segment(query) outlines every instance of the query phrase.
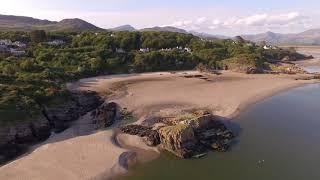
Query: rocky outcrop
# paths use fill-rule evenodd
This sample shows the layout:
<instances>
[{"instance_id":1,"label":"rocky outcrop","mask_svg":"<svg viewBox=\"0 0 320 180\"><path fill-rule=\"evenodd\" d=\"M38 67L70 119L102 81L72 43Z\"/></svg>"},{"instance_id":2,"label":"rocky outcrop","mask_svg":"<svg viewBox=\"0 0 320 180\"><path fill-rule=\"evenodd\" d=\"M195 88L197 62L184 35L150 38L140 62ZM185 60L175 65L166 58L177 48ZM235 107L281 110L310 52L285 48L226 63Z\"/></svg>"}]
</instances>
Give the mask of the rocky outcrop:
<instances>
[{"instance_id":1,"label":"rocky outcrop","mask_svg":"<svg viewBox=\"0 0 320 180\"><path fill-rule=\"evenodd\" d=\"M127 125L129 126L120 127L121 132L132 135L136 135L140 137L143 137L144 142L149 146L156 146L160 144L160 139L158 131L152 129L152 127L148 127L139 125Z\"/></svg>"},{"instance_id":2,"label":"rocky outcrop","mask_svg":"<svg viewBox=\"0 0 320 180\"><path fill-rule=\"evenodd\" d=\"M91 115L93 119L93 124L97 124L97 128L105 128L110 126L115 122L117 115L117 104L113 102L109 103L105 103L103 104L91 113Z\"/></svg>"},{"instance_id":3,"label":"rocky outcrop","mask_svg":"<svg viewBox=\"0 0 320 180\"><path fill-rule=\"evenodd\" d=\"M290 54L282 58L281 61L287 62L285 61L292 61L307 60L315 58L311 55L309 56L303 54L297 53L294 53Z\"/></svg>"},{"instance_id":4,"label":"rocky outcrop","mask_svg":"<svg viewBox=\"0 0 320 180\"><path fill-rule=\"evenodd\" d=\"M122 132L133 135L137 135L146 139L146 144L154 146L160 144L161 148L170 152L181 158L188 158L202 154L209 150L224 152L228 150L231 142L234 137L233 133L229 130L226 127L222 122L215 119L213 115L209 112L205 111L195 111L197 112L183 114L171 119L165 119L159 128L152 127L148 127L137 125L131 125L119 128Z\"/></svg>"},{"instance_id":5,"label":"rocky outcrop","mask_svg":"<svg viewBox=\"0 0 320 180\"><path fill-rule=\"evenodd\" d=\"M16 122L18 123L7 126L0 127L0 164L9 160L24 152L27 148L30 145L46 139L51 135L51 131L60 132L67 128L71 122L78 119L79 117L96 108L103 103L102 99L94 92L75 92L77 93L72 93L70 98L66 100L63 104L53 107L43 107L42 116L40 116L34 120L30 121Z\"/></svg>"},{"instance_id":6,"label":"rocky outcrop","mask_svg":"<svg viewBox=\"0 0 320 180\"><path fill-rule=\"evenodd\" d=\"M307 73L303 68L299 67L299 66L292 63L277 63L279 64L274 64L273 69L272 67L272 71L276 73L291 74L303 74Z\"/></svg>"},{"instance_id":7,"label":"rocky outcrop","mask_svg":"<svg viewBox=\"0 0 320 180\"><path fill-rule=\"evenodd\" d=\"M188 158L192 156L192 152L196 147L197 140L193 130L192 127L185 124L178 124L180 125L170 126L164 127L159 130L160 139L162 148L169 151L182 158Z\"/></svg>"},{"instance_id":8,"label":"rocky outcrop","mask_svg":"<svg viewBox=\"0 0 320 180\"><path fill-rule=\"evenodd\" d=\"M197 111L193 113L187 113L186 115L180 116L174 119L173 122L175 125L162 128L159 131L160 136L161 144L164 149L169 151L182 158L188 158L197 154L203 153L208 149L216 151L223 152L227 151L229 147L231 141L234 137L231 131L228 130L224 124L220 121L216 120L212 114L206 111Z\"/></svg>"}]
</instances>

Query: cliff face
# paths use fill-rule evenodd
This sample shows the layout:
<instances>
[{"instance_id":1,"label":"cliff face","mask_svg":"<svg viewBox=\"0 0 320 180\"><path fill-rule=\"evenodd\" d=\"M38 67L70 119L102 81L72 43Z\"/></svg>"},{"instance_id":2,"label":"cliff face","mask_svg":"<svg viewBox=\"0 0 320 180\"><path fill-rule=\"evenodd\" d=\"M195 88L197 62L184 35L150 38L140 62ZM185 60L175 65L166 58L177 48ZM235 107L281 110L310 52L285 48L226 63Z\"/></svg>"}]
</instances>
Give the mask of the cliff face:
<instances>
[{"instance_id":1,"label":"cliff face","mask_svg":"<svg viewBox=\"0 0 320 180\"><path fill-rule=\"evenodd\" d=\"M36 142L44 140L50 136L51 132L51 128L48 121L43 117L40 118L32 122L24 122L20 123L17 125L9 127L0 128L0 164L10 159L15 157L16 155L24 152L29 144L36 143Z\"/></svg>"},{"instance_id":2,"label":"cliff face","mask_svg":"<svg viewBox=\"0 0 320 180\"><path fill-rule=\"evenodd\" d=\"M92 92L75 92L77 93L72 93L71 99L65 102L65 103L55 107L44 107L43 112L44 116L45 115L49 122L52 128L55 132L60 132L68 128L71 122L78 119L81 116L95 109L100 106L103 102L103 101L96 93Z\"/></svg>"},{"instance_id":3,"label":"cliff face","mask_svg":"<svg viewBox=\"0 0 320 180\"><path fill-rule=\"evenodd\" d=\"M21 122L14 125L4 127L0 127L0 164L5 162L24 152L29 145L42 141L46 139L51 135L51 131L60 132L66 129L72 121L77 120L81 116L95 109L103 103L102 99L95 93L91 92L80 92L72 94L72 98L65 102L65 103L53 108L44 108L43 113L40 117L33 121L27 122Z\"/></svg>"},{"instance_id":4,"label":"cliff face","mask_svg":"<svg viewBox=\"0 0 320 180\"><path fill-rule=\"evenodd\" d=\"M190 126L181 124L179 125L164 127L159 130L159 134L162 147L163 148L173 153L179 157L184 158L193 156L192 155L192 151L195 147L197 142L193 129Z\"/></svg>"}]
</instances>

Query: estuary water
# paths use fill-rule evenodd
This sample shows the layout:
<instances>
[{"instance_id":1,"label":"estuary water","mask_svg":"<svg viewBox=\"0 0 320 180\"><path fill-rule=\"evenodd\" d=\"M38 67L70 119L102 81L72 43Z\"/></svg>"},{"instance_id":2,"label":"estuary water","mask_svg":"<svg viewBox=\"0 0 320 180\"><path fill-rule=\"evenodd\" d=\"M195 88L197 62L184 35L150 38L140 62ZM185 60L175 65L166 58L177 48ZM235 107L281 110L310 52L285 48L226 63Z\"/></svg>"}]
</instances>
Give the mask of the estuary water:
<instances>
[{"instance_id":1,"label":"estuary water","mask_svg":"<svg viewBox=\"0 0 320 180\"><path fill-rule=\"evenodd\" d=\"M320 84L314 84L290 90L269 98L251 107L237 117L232 121L238 124L241 129L236 143L229 153L210 153L202 159L180 160L168 154L162 154L162 157L154 161L136 166L130 172L124 179L129 180L176 180L180 179L187 180L204 180L208 179L231 180L235 179L240 180L289 180L320 179L320 115Z\"/></svg>"},{"instance_id":2,"label":"estuary water","mask_svg":"<svg viewBox=\"0 0 320 180\"><path fill-rule=\"evenodd\" d=\"M320 84L314 84L297 88L278 94L252 106L235 118L232 122L237 123L239 134L234 145L230 151L226 153L210 153L202 159L181 160L176 158L169 154L163 153L160 158L154 161L136 166L130 172L126 177L119 178L125 180L202 180L236 180L303 180L320 179ZM301 52L313 56L320 61L320 48L301 48ZM305 70L311 73L320 72L320 66L304 66Z\"/></svg>"}]
</instances>

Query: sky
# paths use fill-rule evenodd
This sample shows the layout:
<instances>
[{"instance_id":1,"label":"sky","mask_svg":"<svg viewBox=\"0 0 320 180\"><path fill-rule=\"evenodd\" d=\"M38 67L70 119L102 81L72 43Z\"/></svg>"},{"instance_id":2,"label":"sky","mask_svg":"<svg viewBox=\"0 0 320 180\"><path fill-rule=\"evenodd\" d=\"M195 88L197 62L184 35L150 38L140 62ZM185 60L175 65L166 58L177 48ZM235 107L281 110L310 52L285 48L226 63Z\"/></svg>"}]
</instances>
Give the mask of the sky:
<instances>
[{"instance_id":1,"label":"sky","mask_svg":"<svg viewBox=\"0 0 320 180\"><path fill-rule=\"evenodd\" d=\"M0 14L13 15L30 16L36 18L59 21L66 18L80 18L103 28L109 28L127 24L131 25L138 29L147 27L160 26L172 26L188 30L213 34L226 35L255 34L270 31L281 33L295 33L314 28L320 28L320 12L317 7L320 7L320 0L9 0L1 0L0 10Z\"/></svg>"}]
</instances>

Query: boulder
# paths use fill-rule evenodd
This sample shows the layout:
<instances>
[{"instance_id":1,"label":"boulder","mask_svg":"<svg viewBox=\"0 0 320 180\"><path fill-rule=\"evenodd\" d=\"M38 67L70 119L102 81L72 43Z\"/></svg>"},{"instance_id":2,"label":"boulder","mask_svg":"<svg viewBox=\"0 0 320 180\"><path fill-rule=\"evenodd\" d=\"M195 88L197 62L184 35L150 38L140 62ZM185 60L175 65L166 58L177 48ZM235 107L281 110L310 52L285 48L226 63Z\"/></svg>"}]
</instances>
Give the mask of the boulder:
<instances>
[{"instance_id":1,"label":"boulder","mask_svg":"<svg viewBox=\"0 0 320 180\"><path fill-rule=\"evenodd\" d=\"M179 157L184 158L188 158L192 156L193 149L195 148L197 141L197 140L194 133L193 128L185 124L177 124L179 125L164 127L160 129L159 130L159 134L162 147L163 148L173 153Z\"/></svg>"},{"instance_id":2,"label":"boulder","mask_svg":"<svg viewBox=\"0 0 320 180\"><path fill-rule=\"evenodd\" d=\"M121 132L132 135L136 135L140 137L143 137L143 141L149 146L156 146L160 144L160 139L159 134L156 130L152 130L152 129L153 128L139 125L127 125L129 126L120 127Z\"/></svg>"},{"instance_id":3,"label":"boulder","mask_svg":"<svg viewBox=\"0 0 320 180\"><path fill-rule=\"evenodd\" d=\"M185 119L179 122L179 124L184 124L191 127L195 130L197 130L205 128L209 126L213 122L214 118L214 117L210 112L201 110L195 112L188 116L190 117Z\"/></svg>"},{"instance_id":4,"label":"boulder","mask_svg":"<svg viewBox=\"0 0 320 180\"><path fill-rule=\"evenodd\" d=\"M93 124L96 124L98 128L105 128L111 126L115 122L117 115L117 104L113 102L109 103L105 103L101 105L101 106L91 113L91 115L93 119Z\"/></svg>"},{"instance_id":5,"label":"boulder","mask_svg":"<svg viewBox=\"0 0 320 180\"><path fill-rule=\"evenodd\" d=\"M248 67L246 71L246 74L257 74L262 73L262 70L257 68L258 67Z\"/></svg>"}]
</instances>

